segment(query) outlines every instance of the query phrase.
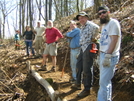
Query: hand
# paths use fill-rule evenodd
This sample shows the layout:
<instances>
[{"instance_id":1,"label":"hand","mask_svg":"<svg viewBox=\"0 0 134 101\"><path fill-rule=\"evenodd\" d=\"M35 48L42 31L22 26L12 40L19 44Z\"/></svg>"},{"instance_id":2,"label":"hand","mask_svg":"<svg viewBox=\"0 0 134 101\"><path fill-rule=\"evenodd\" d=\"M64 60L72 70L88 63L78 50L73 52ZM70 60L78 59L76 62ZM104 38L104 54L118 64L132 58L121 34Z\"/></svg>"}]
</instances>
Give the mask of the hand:
<instances>
[{"instance_id":1,"label":"hand","mask_svg":"<svg viewBox=\"0 0 134 101\"><path fill-rule=\"evenodd\" d=\"M33 40L33 45L35 42L35 40Z\"/></svg>"},{"instance_id":2,"label":"hand","mask_svg":"<svg viewBox=\"0 0 134 101\"><path fill-rule=\"evenodd\" d=\"M105 54L105 57L102 63L103 66L106 67L110 67L111 59L112 55L110 54Z\"/></svg>"},{"instance_id":3,"label":"hand","mask_svg":"<svg viewBox=\"0 0 134 101\"><path fill-rule=\"evenodd\" d=\"M76 56L76 58L77 60L80 53L79 51Z\"/></svg>"},{"instance_id":4,"label":"hand","mask_svg":"<svg viewBox=\"0 0 134 101\"><path fill-rule=\"evenodd\" d=\"M57 43L58 42L53 42L54 47Z\"/></svg>"}]
</instances>

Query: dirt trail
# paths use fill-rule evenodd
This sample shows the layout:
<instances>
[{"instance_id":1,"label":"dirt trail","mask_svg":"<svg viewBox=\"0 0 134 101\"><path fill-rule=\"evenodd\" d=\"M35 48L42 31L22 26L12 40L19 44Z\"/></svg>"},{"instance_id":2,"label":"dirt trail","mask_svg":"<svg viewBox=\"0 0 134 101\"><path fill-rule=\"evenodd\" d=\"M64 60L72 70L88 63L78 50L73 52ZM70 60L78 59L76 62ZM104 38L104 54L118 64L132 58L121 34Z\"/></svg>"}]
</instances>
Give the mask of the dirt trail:
<instances>
[{"instance_id":1,"label":"dirt trail","mask_svg":"<svg viewBox=\"0 0 134 101\"><path fill-rule=\"evenodd\" d=\"M45 79L48 78L52 78L54 83L52 85L55 91L59 91L60 94L58 95L62 98L64 98L68 101L96 101L96 87L91 90L91 95L88 96L83 98L78 98L77 95L81 90L76 90L71 88L72 85L69 81L70 77L70 73L69 72L65 72L62 78L61 77L62 72L60 71L53 72L49 72L49 70L50 70L52 66L51 64L51 60L50 58L47 64L47 67L48 71L39 71L37 70L41 68L39 66L41 65L36 65L35 69L36 69L39 74ZM41 59L38 59L38 61L36 60L31 61L31 64L38 64L40 60L40 64L41 63ZM59 68L59 66L56 67ZM69 67L68 68L69 70Z\"/></svg>"}]
</instances>

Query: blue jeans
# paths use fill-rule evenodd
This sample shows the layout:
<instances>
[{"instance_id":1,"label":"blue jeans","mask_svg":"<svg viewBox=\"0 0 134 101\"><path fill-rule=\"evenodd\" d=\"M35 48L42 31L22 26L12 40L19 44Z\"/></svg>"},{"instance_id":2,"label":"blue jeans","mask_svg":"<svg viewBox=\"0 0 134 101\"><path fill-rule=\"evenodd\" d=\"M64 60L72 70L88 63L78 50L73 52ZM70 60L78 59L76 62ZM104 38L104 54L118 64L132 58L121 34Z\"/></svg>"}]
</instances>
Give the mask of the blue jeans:
<instances>
[{"instance_id":1,"label":"blue jeans","mask_svg":"<svg viewBox=\"0 0 134 101\"><path fill-rule=\"evenodd\" d=\"M71 62L70 60L71 63L70 63L72 71L72 76L75 81L76 79L76 70L77 56L78 52L79 54L79 49L71 49L70 57L71 59L70 58Z\"/></svg>"},{"instance_id":2,"label":"blue jeans","mask_svg":"<svg viewBox=\"0 0 134 101\"><path fill-rule=\"evenodd\" d=\"M105 53L100 52L100 78L99 83L100 87L98 93L97 101L111 101L112 93L112 86L111 79L113 78L115 71L115 66L118 62L119 60L119 56L114 56L111 58L111 62L110 67L103 67L102 63L104 59L105 55Z\"/></svg>"},{"instance_id":3,"label":"blue jeans","mask_svg":"<svg viewBox=\"0 0 134 101\"><path fill-rule=\"evenodd\" d=\"M76 82L77 84L81 84L81 80L83 82L84 86L84 90L90 90L91 86L92 88L93 78L93 59L95 55L95 53L91 53L90 50L92 47L91 43L84 52L81 50L79 56L78 55L77 66L76 64L77 68L77 78ZM83 80L81 79L82 77L83 74Z\"/></svg>"},{"instance_id":4,"label":"blue jeans","mask_svg":"<svg viewBox=\"0 0 134 101\"><path fill-rule=\"evenodd\" d=\"M32 41L25 41L26 47L26 52L29 57L29 48L30 48L33 55L35 54L34 51L34 49L32 47Z\"/></svg>"}]
</instances>

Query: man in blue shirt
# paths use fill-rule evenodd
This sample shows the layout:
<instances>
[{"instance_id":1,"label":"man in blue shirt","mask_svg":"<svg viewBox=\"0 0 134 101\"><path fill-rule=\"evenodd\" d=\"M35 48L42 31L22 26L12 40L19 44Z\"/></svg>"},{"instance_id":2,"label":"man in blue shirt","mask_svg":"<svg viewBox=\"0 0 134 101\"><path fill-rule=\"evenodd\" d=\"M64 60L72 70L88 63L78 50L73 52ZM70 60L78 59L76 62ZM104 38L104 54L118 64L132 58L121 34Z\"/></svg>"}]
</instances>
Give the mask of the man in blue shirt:
<instances>
[{"instance_id":1,"label":"man in blue shirt","mask_svg":"<svg viewBox=\"0 0 134 101\"><path fill-rule=\"evenodd\" d=\"M79 40L80 38L80 30L81 29L77 28L76 22L75 21L71 21L70 24L70 29L68 30L70 30L66 35L69 40L71 52L70 53L70 63L72 71L72 78L71 82L74 83L75 83L76 79L76 70L77 56L79 52L80 48Z\"/></svg>"}]
</instances>

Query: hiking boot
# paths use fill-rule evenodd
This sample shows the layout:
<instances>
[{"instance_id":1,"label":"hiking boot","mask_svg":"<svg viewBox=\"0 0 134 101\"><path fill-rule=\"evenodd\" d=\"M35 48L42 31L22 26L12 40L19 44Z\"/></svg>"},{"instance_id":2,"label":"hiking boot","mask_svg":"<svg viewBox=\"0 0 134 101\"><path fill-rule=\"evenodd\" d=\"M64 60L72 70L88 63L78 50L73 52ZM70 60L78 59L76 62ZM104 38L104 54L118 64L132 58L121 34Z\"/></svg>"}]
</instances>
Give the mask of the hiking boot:
<instances>
[{"instance_id":1,"label":"hiking boot","mask_svg":"<svg viewBox=\"0 0 134 101\"><path fill-rule=\"evenodd\" d=\"M56 67L53 66L50 71L56 72Z\"/></svg>"},{"instance_id":2,"label":"hiking boot","mask_svg":"<svg viewBox=\"0 0 134 101\"><path fill-rule=\"evenodd\" d=\"M77 95L79 97L85 97L89 95L90 95L90 90L84 90Z\"/></svg>"},{"instance_id":3,"label":"hiking boot","mask_svg":"<svg viewBox=\"0 0 134 101\"><path fill-rule=\"evenodd\" d=\"M43 65L42 67L41 65L41 69L38 70L40 71L47 71L46 65Z\"/></svg>"},{"instance_id":4,"label":"hiking boot","mask_svg":"<svg viewBox=\"0 0 134 101\"><path fill-rule=\"evenodd\" d=\"M75 85L72 85L71 89L72 87L72 89L81 90L81 84L73 84Z\"/></svg>"}]
</instances>

